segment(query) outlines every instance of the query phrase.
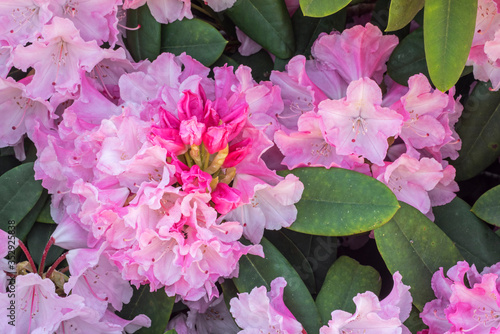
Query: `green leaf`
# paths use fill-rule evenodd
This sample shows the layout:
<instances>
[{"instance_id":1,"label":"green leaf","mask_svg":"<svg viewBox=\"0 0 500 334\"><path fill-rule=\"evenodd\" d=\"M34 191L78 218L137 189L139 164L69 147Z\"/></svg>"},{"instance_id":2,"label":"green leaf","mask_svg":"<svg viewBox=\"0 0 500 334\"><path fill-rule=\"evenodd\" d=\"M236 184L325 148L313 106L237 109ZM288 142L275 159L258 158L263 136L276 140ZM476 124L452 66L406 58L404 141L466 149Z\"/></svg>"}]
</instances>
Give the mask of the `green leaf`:
<instances>
[{"instance_id":1,"label":"green leaf","mask_svg":"<svg viewBox=\"0 0 500 334\"><path fill-rule=\"evenodd\" d=\"M435 298L431 285L431 277L440 267L444 267L445 272L463 258L453 242L438 227L419 211L406 203L400 202L401 207L390 222L375 230L375 239L381 255L389 270L393 274L398 270L402 276L404 284L411 286L411 291L414 305L422 312L425 303Z\"/></svg>"},{"instance_id":2,"label":"green leaf","mask_svg":"<svg viewBox=\"0 0 500 334\"><path fill-rule=\"evenodd\" d=\"M12 169L0 176L0 228L6 232L9 226L17 226L21 221L31 210L35 205L41 196L43 188L40 181L35 181L34 176L33 163L26 163ZM14 221L14 224L9 224L8 221Z\"/></svg>"},{"instance_id":3,"label":"green leaf","mask_svg":"<svg viewBox=\"0 0 500 334\"><path fill-rule=\"evenodd\" d=\"M309 234L331 236L346 236L361 233L372 230L386 223L395 213L399 207L396 197L384 184L373 178L363 174L349 170L337 168L328 169L320 168L301 168L291 171L281 171L279 175L293 174L299 177L305 188L301 199L296 205L298 212L297 218L290 228L292 230Z\"/></svg>"},{"instance_id":4,"label":"green leaf","mask_svg":"<svg viewBox=\"0 0 500 334\"><path fill-rule=\"evenodd\" d=\"M51 200L52 199L48 198L45 203L36 220L38 222L49 224L55 224L55 222L52 217L50 212Z\"/></svg>"},{"instance_id":5,"label":"green leaf","mask_svg":"<svg viewBox=\"0 0 500 334\"><path fill-rule=\"evenodd\" d=\"M300 7L305 16L316 17L324 17L333 14L337 12L348 5L352 0L300 0Z\"/></svg>"},{"instance_id":6,"label":"green leaf","mask_svg":"<svg viewBox=\"0 0 500 334\"><path fill-rule=\"evenodd\" d=\"M240 293L245 292L250 292L254 287L265 286L269 292L271 281L278 277L284 277L287 282L287 285L284 291L284 301L286 305L299 322L301 323L308 333L318 333L321 323L319 314L313 299L304 283L298 274L284 257L267 239L263 238L261 244L263 247L265 258L252 255L246 255L241 258L239 264L239 276L232 280Z\"/></svg>"},{"instance_id":7,"label":"green leaf","mask_svg":"<svg viewBox=\"0 0 500 334\"><path fill-rule=\"evenodd\" d=\"M412 306L412 310L411 310L409 318L404 322L404 325L409 329L410 333L416 333L428 327L423 323L423 322L419 315L420 315L421 312L413 305ZM410 290L411 293L414 290Z\"/></svg>"},{"instance_id":8,"label":"green leaf","mask_svg":"<svg viewBox=\"0 0 500 334\"><path fill-rule=\"evenodd\" d=\"M360 265L357 261L345 256L341 256L329 269L324 283L316 299L316 304L324 325L327 324L331 317L331 313L335 310L343 310L347 312L354 313L356 308L353 299L358 293L362 293L367 291L371 291L378 295L381 287L381 282L379 273L373 267Z\"/></svg>"},{"instance_id":9,"label":"green leaf","mask_svg":"<svg viewBox=\"0 0 500 334\"><path fill-rule=\"evenodd\" d=\"M16 167L20 165L21 163L12 155L7 155L3 156L4 155L0 156L0 176L11 169Z\"/></svg>"},{"instance_id":10,"label":"green leaf","mask_svg":"<svg viewBox=\"0 0 500 334\"><path fill-rule=\"evenodd\" d=\"M284 0L238 0L232 7L226 10L226 13L233 22L247 35L252 39L277 57L285 59L293 56L295 52L295 41L290 17L285 4Z\"/></svg>"},{"instance_id":11,"label":"green leaf","mask_svg":"<svg viewBox=\"0 0 500 334\"><path fill-rule=\"evenodd\" d=\"M164 333L165 334L177 334L176 330L174 329L170 330L169 330Z\"/></svg>"},{"instance_id":12,"label":"green leaf","mask_svg":"<svg viewBox=\"0 0 500 334\"><path fill-rule=\"evenodd\" d=\"M311 48L321 32L330 33L332 30L341 31L345 28L347 10L342 10L332 15L321 18L315 18L304 16L301 10L297 10L292 17L292 24L296 41L296 54L301 54L307 57L311 56Z\"/></svg>"},{"instance_id":13,"label":"green leaf","mask_svg":"<svg viewBox=\"0 0 500 334\"><path fill-rule=\"evenodd\" d=\"M199 19L192 19L190 20L184 19L181 21L176 21L162 26L161 31L161 52L169 52L178 55L184 52L196 59L206 66L212 65L221 55L227 43L219 31L209 24Z\"/></svg>"},{"instance_id":14,"label":"green leaf","mask_svg":"<svg viewBox=\"0 0 500 334\"><path fill-rule=\"evenodd\" d=\"M500 155L500 118L500 92L490 92L490 83L479 82L475 87L465 104L461 119L456 128L462 142L462 147L459 153L459 158L451 163L457 170L456 180L465 180L473 177L481 172L497 159Z\"/></svg>"},{"instance_id":15,"label":"green leaf","mask_svg":"<svg viewBox=\"0 0 500 334\"><path fill-rule=\"evenodd\" d=\"M398 83L402 85L408 86L408 79L415 74L422 73L430 78L427 67L423 37L423 29L419 28L411 33L401 41L401 42L394 50L389 59L387 67L389 76Z\"/></svg>"},{"instance_id":16,"label":"green leaf","mask_svg":"<svg viewBox=\"0 0 500 334\"><path fill-rule=\"evenodd\" d=\"M314 274L309 262L300 250L282 231L273 231L267 230L265 236L285 257L307 286L311 294L316 293L316 287Z\"/></svg>"},{"instance_id":17,"label":"green leaf","mask_svg":"<svg viewBox=\"0 0 500 334\"><path fill-rule=\"evenodd\" d=\"M479 198L474 204L472 208L472 212L477 216L488 223L496 226L500 227L500 186L496 186L483 194Z\"/></svg>"},{"instance_id":18,"label":"green leaf","mask_svg":"<svg viewBox=\"0 0 500 334\"><path fill-rule=\"evenodd\" d=\"M446 91L452 87L458 80L463 70L470 51L475 28L475 24L477 9L477 0L426 0L424 10L424 40L427 63L432 81L437 88L442 91Z\"/></svg>"},{"instance_id":19,"label":"green leaf","mask_svg":"<svg viewBox=\"0 0 500 334\"><path fill-rule=\"evenodd\" d=\"M401 29L410 23L417 13L423 8L424 4L424 0L392 0L390 5L388 25L387 26L386 31L395 31Z\"/></svg>"},{"instance_id":20,"label":"green leaf","mask_svg":"<svg viewBox=\"0 0 500 334\"><path fill-rule=\"evenodd\" d=\"M269 80L269 77L273 69L274 65L273 61L267 52L263 50L256 53L249 56L242 56L241 54L237 53L231 56L237 63L242 64L248 66L252 69L252 77L258 82L265 80Z\"/></svg>"},{"instance_id":21,"label":"green leaf","mask_svg":"<svg viewBox=\"0 0 500 334\"><path fill-rule=\"evenodd\" d=\"M56 228L56 225L51 225L40 223L35 223L33 227L27 237L26 245L34 261L37 266L39 265L46 245L53 233ZM61 256L65 249L54 245L49 249L44 267L48 267L56 261L59 256Z\"/></svg>"},{"instance_id":22,"label":"green leaf","mask_svg":"<svg viewBox=\"0 0 500 334\"><path fill-rule=\"evenodd\" d=\"M142 328L135 332L137 334L155 334L164 332L170 317L175 300L175 297L168 297L163 289L151 293L148 285L144 285L137 289L133 286L134 292L131 300L128 304L124 305L122 310L117 313L120 317L130 320L140 314L146 314L151 320L151 328Z\"/></svg>"},{"instance_id":23,"label":"green leaf","mask_svg":"<svg viewBox=\"0 0 500 334\"><path fill-rule=\"evenodd\" d=\"M486 266L490 266L500 261L500 238L483 222L474 215L470 210L470 206L460 198L456 197L453 201L443 206L432 208L435 215L435 224L449 236L467 262L475 264L479 271ZM499 209L500 198L494 203Z\"/></svg>"},{"instance_id":24,"label":"green leaf","mask_svg":"<svg viewBox=\"0 0 500 334\"><path fill-rule=\"evenodd\" d=\"M16 231L16 236L20 239L24 241L30 232L36 221L38 216L43 209L44 206L47 201L48 197L48 192L44 189L40 197L37 202L30 211L21 221L17 226Z\"/></svg>"},{"instance_id":25,"label":"green leaf","mask_svg":"<svg viewBox=\"0 0 500 334\"><path fill-rule=\"evenodd\" d=\"M134 10L131 9L127 10L127 27L134 28L140 26L140 28L136 30L127 30L126 37L126 45L135 61L147 59L151 61L155 60L160 53L161 41L161 24L152 16L148 6L144 5Z\"/></svg>"}]
</instances>

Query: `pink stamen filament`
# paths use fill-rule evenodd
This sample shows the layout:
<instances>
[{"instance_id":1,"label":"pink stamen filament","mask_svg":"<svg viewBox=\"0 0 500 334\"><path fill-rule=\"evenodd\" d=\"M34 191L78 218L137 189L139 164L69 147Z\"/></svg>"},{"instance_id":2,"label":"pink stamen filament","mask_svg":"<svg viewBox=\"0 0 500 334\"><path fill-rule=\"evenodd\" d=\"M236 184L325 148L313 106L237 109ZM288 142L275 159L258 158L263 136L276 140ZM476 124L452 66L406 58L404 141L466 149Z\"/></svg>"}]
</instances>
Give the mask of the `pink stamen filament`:
<instances>
[{"instance_id":1,"label":"pink stamen filament","mask_svg":"<svg viewBox=\"0 0 500 334\"><path fill-rule=\"evenodd\" d=\"M43 252L42 258L39 266L38 273L41 276L43 272L44 266L45 268L45 263L48 252L51 246L55 243L55 240L52 236L47 243Z\"/></svg>"},{"instance_id":2,"label":"pink stamen filament","mask_svg":"<svg viewBox=\"0 0 500 334\"><path fill-rule=\"evenodd\" d=\"M30 105L32 101L30 99L26 99L26 102L23 108L23 114L19 122L14 126L12 126L12 130L16 130L21 124L23 122L27 112L27 110Z\"/></svg>"},{"instance_id":3,"label":"pink stamen filament","mask_svg":"<svg viewBox=\"0 0 500 334\"><path fill-rule=\"evenodd\" d=\"M66 258L67 252L63 254L52 264L52 265L49 269L46 274L46 278L50 278L51 275L58 265Z\"/></svg>"}]
</instances>

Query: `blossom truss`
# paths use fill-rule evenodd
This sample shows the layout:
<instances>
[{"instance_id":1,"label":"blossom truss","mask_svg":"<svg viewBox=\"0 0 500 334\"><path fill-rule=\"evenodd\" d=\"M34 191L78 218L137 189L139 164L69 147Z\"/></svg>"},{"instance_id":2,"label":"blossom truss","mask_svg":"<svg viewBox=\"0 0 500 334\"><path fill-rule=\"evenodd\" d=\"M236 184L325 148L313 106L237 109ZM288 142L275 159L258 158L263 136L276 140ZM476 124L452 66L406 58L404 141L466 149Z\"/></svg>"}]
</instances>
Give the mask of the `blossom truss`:
<instances>
[{"instance_id":1,"label":"blossom truss","mask_svg":"<svg viewBox=\"0 0 500 334\"><path fill-rule=\"evenodd\" d=\"M384 36L378 28L370 24L347 29L341 33L321 34L312 47L313 59L307 60L302 56L296 56L289 61L286 72L273 71L270 80L280 87L284 106L283 112L276 115L273 123L275 128L274 140L281 153L281 162L290 169L310 166L330 168L337 167L358 171L374 177L387 184L399 199L415 207L432 219L432 206L443 205L453 200L459 185L454 181L455 170L444 158L456 159L462 144L454 128L463 108L454 95L454 87L447 94L432 88L427 78L422 73L409 78L408 87L401 86L384 75L388 58L397 43L395 36ZM423 172L418 179L403 171L402 163L411 170ZM383 83L385 94L380 88ZM391 177L393 170L398 172Z\"/></svg>"},{"instance_id":2,"label":"blossom truss","mask_svg":"<svg viewBox=\"0 0 500 334\"><path fill-rule=\"evenodd\" d=\"M474 265L470 266L466 261L462 261L448 270L446 278L442 268L432 276L432 287L437 298L427 303L420 316L425 324L429 326L429 330L421 333L435 334L440 333L448 334L457 333L490 334L500 332L500 291L498 281L500 273L500 263L487 267L479 274ZM468 284L464 281L467 274Z\"/></svg>"},{"instance_id":3,"label":"blossom truss","mask_svg":"<svg viewBox=\"0 0 500 334\"><path fill-rule=\"evenodd\" d=\"M260 245L244 245L238 240L243 236L255 243L259 243L265 228L276 229L293 224L296 216L295 204L300 198L304 185L294 176L281 177L267 167L261 157L273 144L267 137L264 128L253 126L248 117L263 104L281 106L276 91L269 83L258 85L251 79L249 68L241 67L234 73L231 67L215 68L215 79L208 79L209 69L186 55L176 56L164 53L146 67L124 66L124 60L108 62L108 73L122 73L115 84L119 95L103 95L104 91L115 90L112 82L96 82L92 76L82 76L80 94L70 105L62 108L58 124L49 127L36 121L32 137L39 150L35 166L36 176L53 195L53 215L59 224L55 234L58 245L71 249L75 247L104 248L102 255L119 269L123 278L136 285L148 284L152 290L163 288L169 296L177 295L185 301L209 300L219 294L215 284L221 278L229 278L238 275L238 260L242 255L251 253L263 256Z\"/></svg>"}]
</instances>

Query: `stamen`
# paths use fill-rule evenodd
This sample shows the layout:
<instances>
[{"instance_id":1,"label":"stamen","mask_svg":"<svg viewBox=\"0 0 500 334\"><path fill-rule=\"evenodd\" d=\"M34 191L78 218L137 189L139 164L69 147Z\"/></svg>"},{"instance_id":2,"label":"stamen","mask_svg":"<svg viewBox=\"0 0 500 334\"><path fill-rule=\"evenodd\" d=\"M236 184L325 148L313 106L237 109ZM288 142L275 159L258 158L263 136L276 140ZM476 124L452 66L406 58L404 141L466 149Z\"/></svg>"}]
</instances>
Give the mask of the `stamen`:
<instances>
[{"instance_id":1,"label":"stamen","mask_svg":"<svg viewBox=\"0 0 500 334\"><path fill-rule=\"evenodd\" d=\"M26 256L28 260L31 267L33 273L36 273L37 271L35 264L32 257L31 256L28 250L24 244L21 240L18 240L19 244L19 245Z\"/></svg>"},{"instance_id":2,"label":"stamen","mask_svg":"<svg viewBox=\"0 0 500 334\"><path fill-rule=\"evenodd\" d=\"M46 278L50 278L50 277L57 266L65 259L68 252L62 254L52 265L46 273Z\"/></svg>"}]
</instances>

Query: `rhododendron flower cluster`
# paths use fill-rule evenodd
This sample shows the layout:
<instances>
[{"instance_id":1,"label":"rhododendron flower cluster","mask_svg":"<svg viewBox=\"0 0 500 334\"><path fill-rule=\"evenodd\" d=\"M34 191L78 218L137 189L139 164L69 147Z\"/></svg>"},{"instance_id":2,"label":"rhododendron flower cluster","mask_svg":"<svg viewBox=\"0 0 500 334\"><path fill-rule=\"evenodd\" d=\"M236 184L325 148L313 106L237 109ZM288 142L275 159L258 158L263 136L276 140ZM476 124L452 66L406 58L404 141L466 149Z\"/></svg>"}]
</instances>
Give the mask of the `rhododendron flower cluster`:
<instances>
[{"instance_id":1,"label":"rhododendron flower cluster","mask_svg":"<svg viewBox=\"0 0 500 334\"><path fill-rule=\"evenodd\" d=\"M397 84L384 75L388 57L397 44L397 37L388 35L384 37L378 28L368 23L365 27L356 26L341 33L322 34L313 45L312 52L314 59L308 61L302 56L293 57L288 64L286 72L272 72L271 81L280 87L286 109L274 119L279 129L273 137L283 156L282 163L291 169L305 166L340 167L355 170L372 176L388 185L400 200L412 205L432 218L432 206L447 204L453 199L458 188L454 180L455 170L444 158L457 159L461 143L453 128L463 108L454 98L454 88L447 94L433 89L425 76L421 74L411 77L408 82L408 88ZM385 85L387 92L383 94L381 85Z\"/></svg>"},{"instance_id":2,"label":"rhododendron flower cluster","mask_svg":"<svg viewBox=\"0 0 500 334\"><path fill-rule=\"evenodd\" d=\"M491 81L492 85L492 89L496 91L500 88L500 3L496 0L479 0L475 31L471 49L468 59L467 65L472 65L475 78L482 81Z\"/></svg>"},{"instance_id":3,"label":"rhododendron flower cluster","mask_svg":"<svg viewBox=\"0 0 500 334\"><path fill-rule=\"evenodd\" d=\"M480 274L474 265L470 266L466 261L462 261L448 270L446 278L442 268L432 276L432 287L437 298L426 304L420 316L429 329L419 332L432 334L442 333L446 334L457 333L472 333L476 334L497 333L500 329L500 263L484 268Z\"/></svg>"}]
</instances>

